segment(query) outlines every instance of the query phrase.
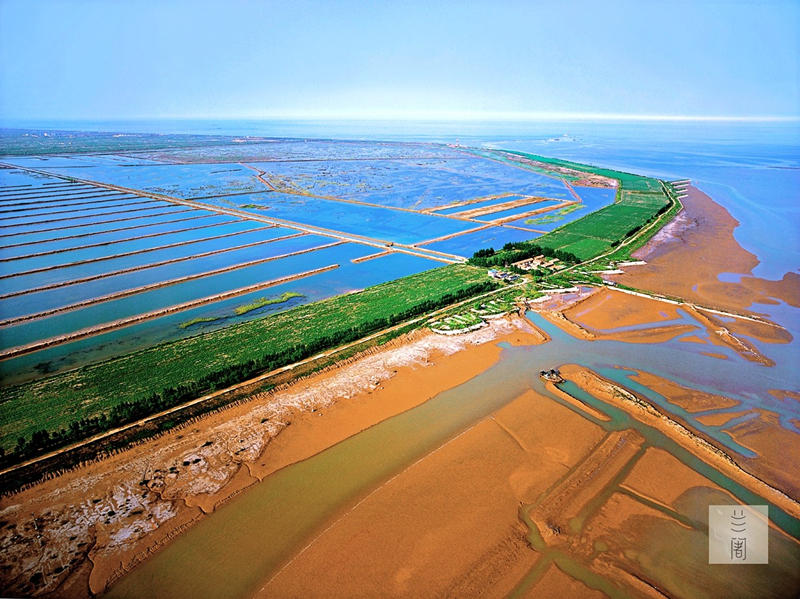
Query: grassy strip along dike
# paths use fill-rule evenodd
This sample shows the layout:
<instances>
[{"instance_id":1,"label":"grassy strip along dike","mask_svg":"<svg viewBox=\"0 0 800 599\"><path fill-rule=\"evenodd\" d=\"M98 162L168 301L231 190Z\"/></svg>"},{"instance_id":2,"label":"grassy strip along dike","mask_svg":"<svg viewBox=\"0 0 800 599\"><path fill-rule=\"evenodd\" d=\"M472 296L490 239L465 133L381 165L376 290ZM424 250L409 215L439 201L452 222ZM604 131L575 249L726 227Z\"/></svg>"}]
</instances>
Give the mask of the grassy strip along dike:
<instances>
[{"instance_id":1,"label":"grassy strip along dike","mask_svg":"<svg viewBox=\"0 0 800 599\"><path fill-rule=\"evenodd\" d=\"M497 284L487 279L485 270L466 265L449 265L351 293L296 307L284 312L150 348L20 385L0 389L0 466L6 467L175 406L203 395L312 356L319 352L345 344L413 317L495 288ZM172 414L172 426L180 420L180 415Z\"/></svg>"},{"instance_id":2,"label":"grassy strip along dike","mask_svg":"<svg viewBox=\"0 0 800 599\"><path fill-rule=\"evenodd\" d=\"M519 242L507 245L499 251L489 248L478 251L470 262L484 266L504 266L539 253L573 263L586 261L613 250L625 241L635 236L652 223L659 221L643 238L647 239L674 216L680 208L675 192L669 185L655 178L518 152L504 151L496 153L503 161L514 162L519 158L519 164L537 170L546 170L540 167L552 167L557 174L567 179L578 179L582 173L614 179L618 182L616 198L614 203L566 224L538 238L533 242ZM630 254L619 250L614 256L621 258Z\"/></svg>"}]
</instances>

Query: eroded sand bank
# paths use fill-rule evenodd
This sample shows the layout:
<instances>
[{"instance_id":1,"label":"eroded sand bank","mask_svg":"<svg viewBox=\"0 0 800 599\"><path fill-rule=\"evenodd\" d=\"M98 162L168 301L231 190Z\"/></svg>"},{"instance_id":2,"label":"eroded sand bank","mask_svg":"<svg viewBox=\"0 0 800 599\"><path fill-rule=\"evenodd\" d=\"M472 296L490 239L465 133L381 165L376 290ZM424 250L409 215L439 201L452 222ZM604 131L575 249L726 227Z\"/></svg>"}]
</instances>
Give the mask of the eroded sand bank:
<instances>
[{"instance_id":1,"label":"eroded sand bank","mask_svg":"<svg viewBox=\"0 0 800 599\"><path fill-rule=\"evenodd\" d=\"M586 596L664 597L662 593L695 596L702 589L723 593L729 573L697 565L707 544L697 497L712 497L719 503L737 502L730 493L663 450L651 446L633 429L608 432L581 413L530 390L403 471L333 522L292 557L286 565L266 579L257 597L443 596L484 597L518 596L537 597L588 590ZM743 472L708 444L655 414L632 404L623 407L682 443L708 463L779 501L786 500ZM792 569L800 563L800 544L775 528L771 542L779 551L774 571L786 576L759 589L784 593L800 584ZM613 387L586 369L566 367L561 370L567 378L581 381L594 395L617 405L621 403ZM652 557L652 531L662 529L679 549L658 558ZM748 592L754 593L770 574L764 567L754 578L741 579ZM695 571L695 580L688 585L678 572ZM668 564L661 573L654 559Z\"/></svg>"},{"instance_id":2,"label":"eroded sand bank","mask_svg":"<svg viewBox=\"0 0 800 599\"><path fill-rule=\"evenodd\" d=\"M0 501L0 518L5 522L0 534L2 588L8 592L27 594L58 589L58 596L80 597L103 590L112 581L221 504L271 472L312 455L380 421L422 403L437 393L466 381L500 357L499 342L530 345L545 341L545 336L521 319L503 319L468 335L449 337L419 332L394 341L282 389L262 395L99 462L82 467ZM49 560L39 539L56 558Z\"/></svg>"}]
</instances>

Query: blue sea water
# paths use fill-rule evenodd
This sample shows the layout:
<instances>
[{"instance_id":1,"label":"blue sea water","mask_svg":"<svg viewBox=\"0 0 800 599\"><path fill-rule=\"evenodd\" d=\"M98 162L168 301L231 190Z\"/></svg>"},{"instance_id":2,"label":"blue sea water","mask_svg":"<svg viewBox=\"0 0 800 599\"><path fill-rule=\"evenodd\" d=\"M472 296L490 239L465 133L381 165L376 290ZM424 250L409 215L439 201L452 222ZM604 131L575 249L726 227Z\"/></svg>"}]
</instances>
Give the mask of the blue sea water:
<instances>
[{"instance_id":1,"label":"blue sea water","mask_svg":"<svg viewBox=\"0 0 800 599\"><path fill-rule=\"evenodd\" d=\"M640 125L626 124L574 124L564 131L571 133L568 141L547 141L551 138L522 137L490 140L489 145L552 156L671 179L690 178L695 185L725 207L740 222L734 233L739 244L757 256L760 262L752 274L772 280L781 278L786 272L800 272L800 127L795 123L665 123Z\"/></svg>"}]
</instances>

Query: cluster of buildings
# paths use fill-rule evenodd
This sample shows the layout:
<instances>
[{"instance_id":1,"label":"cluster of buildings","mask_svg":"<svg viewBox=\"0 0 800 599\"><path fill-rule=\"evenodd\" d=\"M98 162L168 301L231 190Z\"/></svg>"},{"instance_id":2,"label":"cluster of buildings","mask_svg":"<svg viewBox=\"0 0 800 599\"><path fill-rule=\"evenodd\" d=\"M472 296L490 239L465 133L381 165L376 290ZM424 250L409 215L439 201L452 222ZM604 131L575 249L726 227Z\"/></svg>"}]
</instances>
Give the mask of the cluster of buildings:
<instances>
[{"instance_id":1,"label":"cluster of buildings","mask_svg":"<svg viewBox=\"0 0 800 599\"><path fill-rule=\"evenodd\" d=\"M506 282L511 283L515 282L520 279L519 275L510 272L504 271L500 271L496 269L492 269L488 271L488 275L492 278Z\"/></svg>"},{"instance_id":2,"label":"cluster of buildings","mask_svg":"<svg viewBox=\"0 0 800 599\"><path fill-rule=\"evenodd\" d=\"M566 266L556 258L547 259L544 255L540 255L535 257L522 260L513 264L514 266L527 271L539 268L547 268L556 271L561 269Z\"/></svg>"}]
</instances>

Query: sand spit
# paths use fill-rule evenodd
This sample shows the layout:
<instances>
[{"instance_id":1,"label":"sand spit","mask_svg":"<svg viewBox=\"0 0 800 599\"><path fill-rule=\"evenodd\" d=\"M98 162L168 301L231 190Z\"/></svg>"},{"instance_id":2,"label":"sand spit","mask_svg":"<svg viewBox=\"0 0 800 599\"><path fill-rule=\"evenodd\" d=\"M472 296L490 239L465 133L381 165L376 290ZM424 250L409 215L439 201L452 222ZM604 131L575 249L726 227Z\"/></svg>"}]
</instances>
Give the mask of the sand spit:
<instances>
[{"instance_id":1,"label":"sand spit","mask_svg":"<svg viewBox=\"0 0 800 599\"><path fill-rule=\"evenodd\" d=\"M565 365L561 370L563 376L594 396L613 405L621 407L638 420L664 433L690 452L747 488L753 490L795 518L800 518L800 503L794 499L741 468L731 456L660 411L650 403L640 399L625 389L601 377L592 371L576 365Z\"/></svg>"},{"instance_id":2,"label":"sand spit","mask_svg":"<svg viewBox=\"0 0 800 599\"><path fill-rule=\"evenodd\" d=\"M700 327L706 328L710 343L728 346L746 359L771 367L775 363L765 356L751 343L743 339L734 332L752 336L769 343L786 343L792 338L788 331L779 327L748 321L735 321L724 325L712 314L687 304L671 304L647 297L620 293L610 288L602 288L571 303L563 303L558 310L541 312L544 317L574 337L585 340L603 339L634 343L659 343L690 333ZM691 316L694 322L674 323L669 321L682 320L680 310ZM707 341L695 336L682 339L703 343Z\"/></svg>"},{"instance_id":3,"label":"sand spit","mask_svg":"<svg viewBox=\"0 0 800 599\"><path fill-rule=\"evenodd\" d=\"M733 349L743 357L748 360L760 363L766 366L772 366L776 363L762 354L756 349L754 345L733 334L728 327L722 326L717 320L707 313L690 306L686 306L686 310L699 322L706 326L707 330L714 335L715 338ZM784 330L787 335L789 333Z\"/></svg>"},{"instance_id":4,"label":"sand spit","mask_svg":"<svg viewBox=\"0 0 800 599\"><path fill-rule=\"evenodd\" d=\"M179 428L171 433L103 460L77 469L0 501L0 550L0 586L6 594L38 595L58 589L59 596L81 596L102 591L109 583L208 512L269 473L311 455L383 419L422 403L432 396L474 376L499 357L498 340L528 344L542 342L546 338L521 318L498 319L479 331L452 338L419 331L370 350L280 390L255 396L252 400Z\"/></svg>"},{"instance_id":5,"label":"sand spit","mask_svg":"<svg viewBox=\"0 0 800 599\"><path fill-rule=\"evenodd\" d=\"M618 180L601 175L573 169L566 166L557 165L552 163L538 161L529 157L504 151L496 151L499 155L509 159L512 163L516 162L531 166L555 174L549 175L562 179L557 175L563 175L577 178L570 184L573 185L595 187L616 188L618 184Z\"/></svg>"},{"instance_id":6,"label":"sand spit","mask_svg":"<svg viewBox=\"0 0 800 599\"><path fill-rule=\"evenodd\" d=\"M462 218L475 218L496 212L501 212L506 210L531 204L535 204L546 201L550 199L545 197L528 196L521 198L502 203L495 204L467 210L453 214Z\"/></svg>"}]
</instances>

